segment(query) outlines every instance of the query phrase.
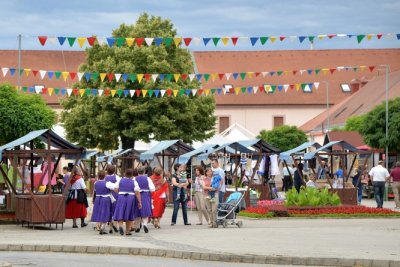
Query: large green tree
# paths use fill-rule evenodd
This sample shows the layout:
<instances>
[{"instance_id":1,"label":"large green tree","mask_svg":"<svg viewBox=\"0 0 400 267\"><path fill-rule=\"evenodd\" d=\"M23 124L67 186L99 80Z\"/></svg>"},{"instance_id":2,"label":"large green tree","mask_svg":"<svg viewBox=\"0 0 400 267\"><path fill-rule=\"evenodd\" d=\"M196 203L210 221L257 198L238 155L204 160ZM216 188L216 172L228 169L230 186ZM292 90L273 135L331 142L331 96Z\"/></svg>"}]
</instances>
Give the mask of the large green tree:
<instances>
[{"instance_id":1,"label":"large green tree","mask_svg":"<svg viewBox=\"0 0 400 267\"><path fill-rule=\"evenodd\" d=\"M389 151L393 151L396 152L400 151L400 98L396 98L388 102L388 112L389 116L388 125L389 132L388 139L386 139L386 107L385 102L377 106L372 110L366 114L360 131L363 137L365 142L371 147L384 149L387 143Z\"/></svg>"},{"instance_id":2,"label":"large green tree","mask_svg":"<svg viewBox=\"0 0 400 267\"><path fill-rule=\"evenodd\" d=\"M151 139L159 140L172 139L181 139L186 142L206 139L214 134L215 117L214 113L215 105L213 97L199 96L188 96L179 94L175 97L135 96L131 97L107 96L98 97L92 96L70 97L62 102L65 110L62 114L62 121L66 129L68 139L87 147L97 147L104 150L117 148L119 141L122 141L123 148L133 148L135 140L149 141ZM97 44L86 50L86 62L80 66L80 71L84 72L111 73L137 73L141 74L152 73L166 74L183 73L193 73L193 63L189 50L163 43L159 46L121 46L115 45L111 47ZM106 78L103 83L98 79L82 80L77 86L81 88L146 89L184 89L198 88L200 84L194 79L193 81L181 79L177 82L167 79L153 81L152 78L148 81L139 83L137 79L130 77L125 83L122 78L118 83L114 80L110 83ZM134 25L122 25L111 34L115 37L173 37L177 34L172 23L159 17L149 15L145 13L141 15Z\"/></svg>"},{"instance_id":3,"label":"large green tree","mask_svg":"<svg viewBox=\"0 0 400 267\"><path fill-rule=\"evenodd\" d=\"M257 138L260 138L272 145L278 148L282 151L286 151L296 147L306 142L307 142L307 138L306 134L295 126L282 125L275 128L269 131L265 130L261 130Z\"/></svg>"},{"instance_id":4,"label":"large green tree","mask_svg":"<svg viewBox=\"0 0 400 267\"><path fill-rule=\"evenodd\" d=\"M347 119L345 123L344 130L349 131L356 131L360 133L364 123L365 119L365 114L357 116L352 116Z\"/></svg>"},{"instance_id":5,"label":"large green tree","mask_svg":"<svg viewBox=\"0 0 400 267\"><path fill-rule=\"evenodd\" d=\"M1 84L0 89L0 145L8 143L32 131L42 129L50 128L56 122L56 115L54 111L46 105L45 101L43 100L41 96L34 94L19 94L14 87L8 84Z\"/></svg>"}]
</instances>

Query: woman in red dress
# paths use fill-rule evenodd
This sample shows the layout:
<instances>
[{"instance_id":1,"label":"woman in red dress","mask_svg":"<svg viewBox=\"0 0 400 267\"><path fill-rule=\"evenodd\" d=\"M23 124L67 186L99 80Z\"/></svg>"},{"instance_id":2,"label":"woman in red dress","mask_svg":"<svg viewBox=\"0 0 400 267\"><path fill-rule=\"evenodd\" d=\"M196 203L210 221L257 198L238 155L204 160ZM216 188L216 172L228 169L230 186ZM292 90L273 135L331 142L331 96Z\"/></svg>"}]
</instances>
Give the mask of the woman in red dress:
<instances>
[{"instance_id":1,"label":"woman in red dress","mask_svg":"<svg viewBox=\"0 0 400 267\"><path fill-rule=\"evenodd\" d=\"M86 186L84 180L81 175L80 171L76 168L70 180L70 185L69 193L67 198L65 215L66 219L73 219L73 228L78 228L76 221L77 217L81 219L81 227L88 226L84 221L87 215L87 209L88 205L86 193Z\"/></svg>"},{"instance_id":2,"label":"woman in red dress","mask_svg":"<svg viewBox=\"0 0 400 267\"><path fill-rule=\"evenodd\" d=\"M169 186L166 180L162 177L163 172L162 168L158 167L156 167L153 171L153 175L150 177L153 182L155 186L155 191L153 192L152 193L153 209L152 211L153 215L152 217L154 221L154 227L156 228L160 228L160 221L163 215L166 205L168 199L169 187Z\"/></svg>"}]
</instances>

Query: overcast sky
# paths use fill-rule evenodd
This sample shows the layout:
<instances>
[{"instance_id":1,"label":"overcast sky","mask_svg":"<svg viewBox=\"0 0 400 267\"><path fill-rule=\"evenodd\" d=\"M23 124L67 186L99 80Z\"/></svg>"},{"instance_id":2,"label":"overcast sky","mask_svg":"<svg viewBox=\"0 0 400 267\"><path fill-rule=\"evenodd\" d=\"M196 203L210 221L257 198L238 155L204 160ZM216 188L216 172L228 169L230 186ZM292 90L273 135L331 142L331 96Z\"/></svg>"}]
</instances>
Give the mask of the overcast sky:
<instances>
[{"instance_id":1,"label":"overcast sky","mask_svg":"<svg viewBox=\"0 0 400 267\"><path fill-rule=\"evenodd\" d=\"M94 35L106 37L110 36L113 29L117 28L122 23L133 24L141 13L145 12L171 20L178 32L178 36L187 37L254 36L269 36L312 35L337 33L356 34L381 33L400 33L400 0L334 0L330 1L312 0L281 0L277 1L269 0L202 0L198 1L180 0L148 0L144 1L124 0L61 0L57 1L41 0L0 0L0 49L18 49L17 35L22 34L22 49L68 49L57 45L48 45L41 47L35 36L41 35L50 36L87 36ZM315 41L315 48L327 49L344 48L369 48L400 47L400 40L378 40L364 41L358 45L355 38L335 38L331 40ZM249 45L241 45L235 48L209 45L209 49L202 46L192 46L191 50L266 49L310 49L308 41L303 43L286 41L278 42L253 48ZM74 49L80 50L77 45Z\"/></svg>"}]
</instances>

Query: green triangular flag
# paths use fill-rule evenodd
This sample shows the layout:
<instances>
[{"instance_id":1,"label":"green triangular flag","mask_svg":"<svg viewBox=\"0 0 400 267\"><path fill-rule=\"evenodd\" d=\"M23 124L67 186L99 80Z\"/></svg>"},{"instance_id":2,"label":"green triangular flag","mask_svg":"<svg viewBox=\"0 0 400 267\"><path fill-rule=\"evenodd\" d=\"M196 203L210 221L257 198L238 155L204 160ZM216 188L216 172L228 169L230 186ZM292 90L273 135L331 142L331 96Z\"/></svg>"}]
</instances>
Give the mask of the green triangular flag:
<instances>
[{"instance_id":1,"label":"green triangular flag","mask_svg":"<svg viewBox=\"0 0 400 267\"><path fill-rule=\"evenodd\" d=\"M304 90L307 85L306 83L302 83L301 86L302 89Z\"/></svg>"},{"instance_id":2,"label":"green triangular flag","mask_svg":"<svg viewBox=\"0 0 400 267\"><path fill-rule=\"evenodd\" d=\"M120 47L124 45L126 40L124 37L117 37L116 39L116 43L118 47Z\"/></svg>"},{"instance_id":3,"label":"green triangular flag","mask_svg":"<svg viewBox=\"0 0 400 267\"><path fill-rule=\"evenodd\" d=\"M216 89L214 88L211 89L211 94L213 94L214 96Z\"/></svg>"},{"instance_id":4,"label":"green triangular flag","mask_svg":"<svg viewBox=\"0 0 400 267\"><path fill-rule=\"evenodd\" d=\"M213 37L212 40L213 38L213 42L216 47L220 39L219 37Z\"/></svg>"},{"instance_id":5,"label":"green triangular flag","mask_svg":"<svg viewBox=\"0 0 400 267\"><path fill-rule=\"evenodd\" d=\"M133 73L134 74L130 74L129 77L132 82L135 82L137 77L137 75Z\"/></svg>"},{"instance_id":6,"label":"green triangular flag","mask_svg":"<svg viewBox=\"0 0 400 267\"><path fill-rule=\"evenodd\" d=\"M24 71L24 69L20 69L20 75L22 75Z\"/></svg>"},{"instance_id":7,"label":"green triangular flag","mask_svg":"<svg viewBox=\"0 0 400 267\"><path fill-rule=\"evenodd\" d=\"M357 35L357 40L359 44L363 39L365 36L366 35Z\"/></svg>"},{"instance_id":8,"label":"green triangular flag","mask_svg":"<svg viewBox=\"0 0 400 267\"><path fill-rule=\"evenodd\" d=\"M246 87L241 87L241 90L242 94L245 94L246 90Z\"/></svg>"},{"instance_id":9,"label":"green triangular flag","mask_svg":"<svg viewBox=\"0 0 400 267\"><path fill-rule=\"evenodd\" d=\"M277 71L277 75L280 76L282 75L283 71Z\"/></svg>"},{"instance_id":10,"label":"green triangular flag","mask_svg":"<svg viewBox=\"0 0 400 267\"><path fill-rule=\"evenodd\" d=\"M27 87L25 85L23 88L23 92L27 92Z\"/></svg>"},{"instance_id":11,"label":"green triangular flag","mask_svg":"<svg viewBox=\"0 0 400 267\"><path fill-rule=\"evenodd\" d=\"M244 80L246 76L246 74L247 73L244 72L240 73L240 76L242 80Z\"/></svg>"},{"instance_id":12,"label":"green triangular flag","mask_svg":"<svg viewBox=\"0 0 400 267\"><path fill-rule=\"evenodd\" d=\"M173 75L169 73L169 74L166 75L166 79L169 81L171 81L173 77Z\"/></svg>"},{"instance_id":13,"label":"green triangular flag","mask_svg":"<svg viewBox=\"0 0 400 267\"><path fill-rule=\"evenodd\" d=\"M61 74L61 72L59 71L55 71L54 73L57 80L60 78Z\"/></svg>"},{"instance_id":14,"label":"green triangular flag","mask_svg":"<svg viewBox=\"0 0 400 267\"><path fill-rule=\"evenodd\" d=\"M357 67L353 67L353 69L355 72L359 69Z\"/></svg>"},{"instance_id":15,"label":"green triangular flag","mask_svg":"<svg viewBox=\"0 0 400 267\"><path fill-rule=\"evenodd\" d=\"M90 88L86 88L85 93L85 95L90 96L91 94L91 89Z\"/></svg>"},{"instance_id":16,"label":"green triangular flag","mask_svg":"<svg viewBox=\"0 0 400 267\"><path fill-rule=\"evenodd\" d=\"M271 93L274 93L276 89L276 85L271 85Z\"/></svg>"},{"instance_id":17,"label":"green triangular flag","mask_svg":"<svg viewBox=\"0 0 400 267\"><path fill-rule=\"evenodd\" d=\"M118 89L117 92L118 96L121 97L123 93L123 90L122 89Z\"/></svg>"},{"instance_id":18,"label":"green triangular flag","mask_svg":"<svg viewBox=\"0 0 400 267\"><path fill-rule=\"evenodd\" d=\"M55 88L54 91L55 95L58 95L60 90L59 88Z\"/></svg>"},{"instance_id":19,"label":"green triangular flag","mask_svg":"<svg viewBox=\"0 0 400 267\"><path fill-rule=\"evenodd\" d=\"M207 73L203 75L205 81L208 81L210 76L210 74L207 74Z\"/></svg>"},{"instance_id":20,"label":"green triangular flag","mask_svg":"<svg viewBox=\"0 0 400 267\"><path fill-rule=\"evenodd\" d=\"M97 81L99 77L99 73L97 72L93 72L91 78L95 81Z\"/></svg>"},{"instance_id":21,"label":"green triangular flag","mask_svg":"<svg viewBox=\"0 0 400 267\"><path fill-rule=\"evenodd\" d=\"M311 43L313 43L315 36L309 36L308 38Z\"/></svg>"},{"instance_id":22,"label":"green triangular flag","mask_svg":"<svg viewBox=\"0 0 400 267\"><path fill-rule=\"evenodd\" d=\"M267 37L260 37L261 44L263 45L267 42L269 38Z\"/></svg>"},{"instance_id":23,"label":"green triangular flag","mask_svg":"<svg viewBox=\"0 0 400 267\"><path fill-rule=\"evenodd\" d=\"M68 37L67 40L68 38L68 42L71 48L74 44L76 39L75 37Z\"/></svg>"},{"instance_id":24,"label":"green triangular flag","mask_svg":"<svg viewBox=\"0 0 400 267\"><path fill-rule=\"evenodd\" d=\"M148 92L149 97L153 97L152 96L154 92L152 89L149 89Z\"/></svg>"},{"instance_id":25,"label":"green triangular flag","mask_svg":"<svg viewBox=\"0 0 400 267\"><path fill-rule=\"evenodd\" d=\"M315 69L315 72L318 76L318 74L320 71L320 69Z\"/></svg>"},{"instance_id":26,"label":"green triangular flag","mask_svg":"<svg viewBox=\"0 0 400 267\"><path fill-rule=\"evenodd\" d=\"M184 89L180 89L179 91L179 95L182 96L185 94L185 90Z\"/></svg>"},{"instance_id":27,"label":"green triangular flag","mask_svg":"<svg viewBox=\"0 0 400 267\"><path fill-rule=\"evenodd\" d=\"M164 42L167 47L171 46L172 42L173 42L173 38L169 37L165 37L164 40Z\"/></svg>"}]
</instances>

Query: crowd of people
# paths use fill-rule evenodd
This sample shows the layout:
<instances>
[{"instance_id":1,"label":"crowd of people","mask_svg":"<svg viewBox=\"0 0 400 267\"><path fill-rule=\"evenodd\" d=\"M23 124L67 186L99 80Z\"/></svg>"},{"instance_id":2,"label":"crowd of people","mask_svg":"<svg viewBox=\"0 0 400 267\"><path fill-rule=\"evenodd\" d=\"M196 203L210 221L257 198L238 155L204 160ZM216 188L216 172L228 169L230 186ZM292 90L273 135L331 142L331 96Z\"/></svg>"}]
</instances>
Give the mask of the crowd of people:
<instances>
[{"instance_id":1,"label":"crowd of people","mask_svg":"<svg viewBox=\"0 0 400 267\"><path fill-rule=\"evenodd\" d=\"M169 200L170 185L172 188L173 213L171 220L171 226L176 225L178 213L181 206L184 225L191 225L187 217L188 191L189 184L193 183L198 216L198 225L203 225L204 221L211 228L216 227L218 203L223 201L225 190L225 181L224 172L219 166L218 160L212 160L212 168L205 169L201 166L196 166L194 179L189 178L186 171L186 164L174 164L174 172L171 176L160 167L151 168L151 173L146 167L141 165L134 169L127 169L122 178L115 174L116 168L112 165L107 166L106 171L102 170L98 172L97 179L94 184L93 201L93 208L90 220L96 223L96 230L102 235L115 232L127 236L142 229L145 233L149 233L149 223L153 224L155 229L161 228L161 220L164 214L165 208ZM81 227L87 227L86 219L88 205L86 191L86 186L79 168L74 168L72 173L65 172L63 177L67 176L67 180L62 180L64 187L69 183L66 208L66 219L73 219L73 228L78 228L77 219L81 219Z\"/></svg>"}]
</instances>

